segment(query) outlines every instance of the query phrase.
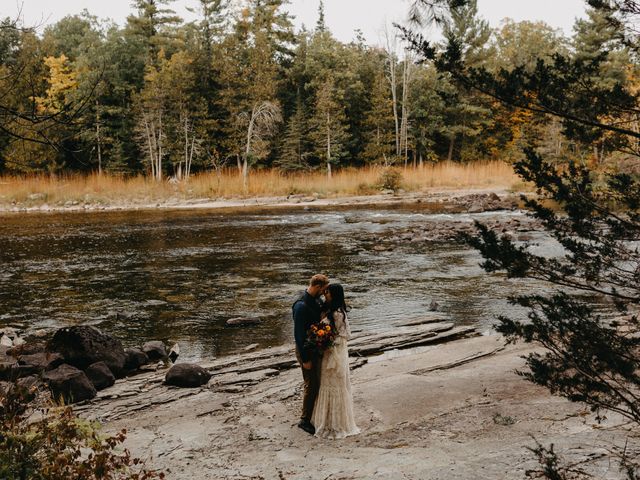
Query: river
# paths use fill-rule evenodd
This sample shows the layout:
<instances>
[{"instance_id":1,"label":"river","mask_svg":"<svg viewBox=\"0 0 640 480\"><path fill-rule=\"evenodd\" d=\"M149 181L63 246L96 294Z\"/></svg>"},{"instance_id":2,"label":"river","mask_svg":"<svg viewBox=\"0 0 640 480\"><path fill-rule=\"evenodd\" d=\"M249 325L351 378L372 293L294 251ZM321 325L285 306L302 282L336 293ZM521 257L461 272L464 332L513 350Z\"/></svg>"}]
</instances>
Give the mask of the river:
<instances>
[{"instance_id":1,"label":"river","mask_svg":"<svg viewBox=\"0 0 640 480\"><path fill-rule=\"evenodd\" d=\"M523 285L506 280L501 274L486 275L479 267L480 257L476 252L456 243L408 242L388 251L376 251L379 241L427 221L443 222L521 216L521 212L500 212L476 214L440 214L419 205L395 207L321 208L240 211L186 210L28 214L0 216L0 326L14 326L30 332L83 323L91 324L119 337L126 346L140 345L151 338L180 343L183 359L197 359L233 353L255 343L265 347L291 342L291 303L313 273L322 272L345 285L353 328L376 330L421 316L435 299L441 311L458 324L472 324L487 332L499 314L514 313L505 298ZM224 328L227 318L256 314L264 320L260 325L244 328Z\"/></svg>"}]
</instances>

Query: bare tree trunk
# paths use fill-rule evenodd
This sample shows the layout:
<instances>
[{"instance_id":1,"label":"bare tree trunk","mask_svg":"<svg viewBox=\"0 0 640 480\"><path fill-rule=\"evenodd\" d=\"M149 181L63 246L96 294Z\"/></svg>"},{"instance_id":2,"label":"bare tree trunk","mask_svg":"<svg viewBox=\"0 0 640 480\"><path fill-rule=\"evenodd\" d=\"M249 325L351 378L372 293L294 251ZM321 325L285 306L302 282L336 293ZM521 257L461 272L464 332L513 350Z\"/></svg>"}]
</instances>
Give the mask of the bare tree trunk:
<instances>
[{"instance_id":1,"label":"bare tree trunk","mask_svg":"<svg viewBox=\"0 0 640 480\"><path fill-rule=\"evenodd\" d=\"M331 138L330 119L330 115L331 114L327 113L327 172L328 178L330 181L332 176L331 165Z\"/></svg>"},{"instance_id":2,"label":"bare tree trunk","mask_svg":"<svg viewBox=\"0 0 640 480\"><path fill-rule=\"evenodd\" d=\"M413 59L408 50L405 50L405 56L403 68L402 85L402 114L400 140L401 151L404 153L404 166L407 167L408 161L408 133L409 123L410 107L409 102L410 86L412 71Z\"/></svg>"},{"instance_id":3,"label":"bare tree trunk","mask_svg":"<svg viewBox=\"0 0 640 480\"><path fill-rule=\"evenodd\" d=\"M246 191L248 188L248 161L251 151L251 144L256 117L256 107L254 104L249 122L246 141L245 152L243 160L242 169L243 189Z\"/></svg>"},{"instance_id":4,"label":"bare tree trunk","mask_svg":"<svg viewBox=\"0 0 640 480\"><path fill-rule=\"evenodd\" d=\"M191 144L190 152L189 154L188 163L186 167L186 179L188 180L190 177L193 158L195 147L196 138L195 137L195 133L192 137Z\"/></svg>"},{"instance_id":5,"label":"bare tree trunk","mask_svg":"<svg viewBox=\"0 0 640 480\"><path fill-rule=\"evenodd\" d=\"M162 118L162 114L160 114L158 123L159 123L158 129L157 142L158 147L156 172L157 176L157 181L161 183L163 174L162 171L163 147L162 142L163 133Z\"/></svg>"},{"instance_id":6,"label":"bare tree trunk","mask_svg":"<svg viewBox=\"0 0 640 480\"><path fill-rule=\"evenodd\" d=\"M154 137L151 130L151 126L147 117L146 114L143 114L143 120L145 129L145 133L147 141L148 154L151 170L151 175L155 180L155 156Z\"/></svg>"},{"instance_id":7,"label":"bare tree trunk","mask_svg":"<svg viewBox=\"0 0 640 480\"><path fill-rule=\"evenodd\" d=\"M100 124L100 120L99 103L97 99L95 103L96 105L96 139L97 147L98 169L98 174L101 175L102 173L102 169L101 146L101 139Z\"/></svg>"},{"instance_id":8,"label":"bare tree trunk","mask_svg":"<svg viewBox=\"0 0 640 480\"><path fill-rule=\"evenodd\" d=\"M386 49L387 57L387 78L390 84L392 97L392 101L395 129L395 134L396 156L400 156L401 152L400 137L400 131L397 100L397 79L396 44L395 37L392 39L387 29L385 28Z\"/></svg>"},{"instance_id":9,"label":"bare tree trunk","mask_svg":"<svg viewBox=\"0 0 640 480\"><path fill-rule=\"evenodd\" d=\"M454 148L455 137L453 135L450 139L450 141L448 153L448 158L447 156L448 161L452 161Z\"/></svg>"}]
</instances>

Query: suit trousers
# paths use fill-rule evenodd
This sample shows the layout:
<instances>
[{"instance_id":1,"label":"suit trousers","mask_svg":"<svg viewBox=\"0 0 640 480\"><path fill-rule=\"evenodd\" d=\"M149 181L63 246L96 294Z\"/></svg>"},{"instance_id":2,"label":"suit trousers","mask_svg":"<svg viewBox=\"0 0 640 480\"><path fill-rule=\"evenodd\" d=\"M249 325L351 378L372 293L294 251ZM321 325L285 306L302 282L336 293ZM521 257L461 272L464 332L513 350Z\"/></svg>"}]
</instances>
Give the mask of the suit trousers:
<instances>
[{"instance_id":1,"label":"suit trousers","mask_svg":"<svg viewBox=\"0 0 640 480\"><path fill-rule=\"evenodd\" d=\"M296 357L301 367L304 381L303 402L301 414L301 420L310 422L312 417L315 402L319 391L320 385L321 357L316 354L311 355L312 368L308 370L302 368L302 360L300 354L296 348Z\"/></svg>"}]
</instances>

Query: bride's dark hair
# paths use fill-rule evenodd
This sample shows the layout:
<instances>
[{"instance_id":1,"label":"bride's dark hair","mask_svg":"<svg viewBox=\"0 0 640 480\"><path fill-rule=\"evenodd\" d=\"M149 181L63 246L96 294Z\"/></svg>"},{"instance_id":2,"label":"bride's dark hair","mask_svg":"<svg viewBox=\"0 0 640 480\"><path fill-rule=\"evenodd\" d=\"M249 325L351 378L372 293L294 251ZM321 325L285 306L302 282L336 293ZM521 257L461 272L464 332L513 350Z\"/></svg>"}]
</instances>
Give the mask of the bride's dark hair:
<instances>
[{"instance_id":1,"label":"bride's dark hair","mask_svg":"<svg viewBox=\"0 0 640 480\"><path fill-rule=\"evenodd\" d=\"M331 301L329 307L330 312L341 310L345 313L349 310L345 302L344 290L341 284L330 284L328 287L329 292L331 295Z\"/></svg>"}]
</instances>

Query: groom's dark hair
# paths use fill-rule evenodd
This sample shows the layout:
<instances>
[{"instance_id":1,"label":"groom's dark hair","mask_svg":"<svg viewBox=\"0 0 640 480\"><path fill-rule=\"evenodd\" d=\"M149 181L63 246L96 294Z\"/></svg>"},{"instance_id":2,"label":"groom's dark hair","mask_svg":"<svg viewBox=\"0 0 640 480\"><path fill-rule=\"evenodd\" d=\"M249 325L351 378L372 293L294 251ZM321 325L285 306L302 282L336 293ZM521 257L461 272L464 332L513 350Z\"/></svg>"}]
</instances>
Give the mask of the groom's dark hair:
<instances>
[{"instance_id":1,"label":"groom's dark hair","mask_svg":"<svg viewBox=\"0 0 640 480\"><path fill-rule=\"evenodd\" d=\"M329 282L329 278L325 275L321 274L317 274L312 276L310 282L310 286L318 286L322 287L327 285L331 282Z\"/></svg>"}]
</instances>

